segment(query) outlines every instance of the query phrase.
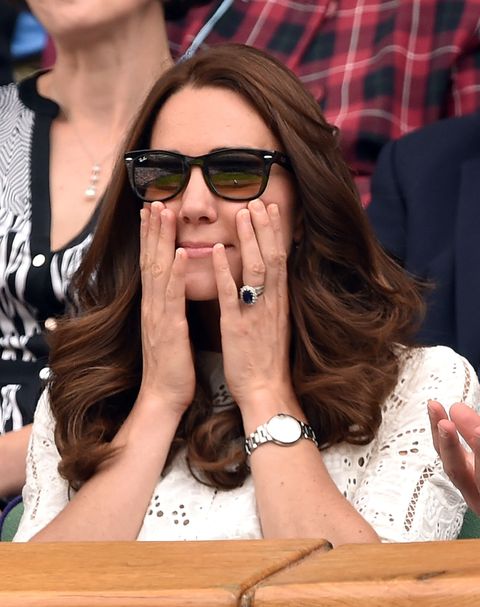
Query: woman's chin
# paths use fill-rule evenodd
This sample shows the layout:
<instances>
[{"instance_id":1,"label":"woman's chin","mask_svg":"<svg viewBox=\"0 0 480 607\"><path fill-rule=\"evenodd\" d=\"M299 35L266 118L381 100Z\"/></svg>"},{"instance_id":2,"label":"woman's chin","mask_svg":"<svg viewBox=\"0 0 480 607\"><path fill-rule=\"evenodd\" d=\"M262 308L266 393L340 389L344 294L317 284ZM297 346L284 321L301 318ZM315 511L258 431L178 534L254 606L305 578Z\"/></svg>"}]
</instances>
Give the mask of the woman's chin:
<instances>
[{"instance_id":1,"label":"woman's chin","mask_svg":"<svg viewBox=\"0 0 480 607\"><path fill-rule=\"evenodd\" d=\"M193 284L186 284L186 299L192 301L206 301L218 299L218 293L216 283L211 284L207 281L200 284L195 283Z\"/></svg>"},{"instance_id":2,"label":"woman's chin","mask_svg":"<svg viewBox=\"0 0 480 607\"><path fill-rule=\"evenodd\" d=\"M201 301L218 300L218 293L215 275L212 268L212 271L187 271L185 279L186 279L185 283L186 299L192 301ZM237 286L242 284L239 275L241 276L241 268L238 271L233 273L233 277Z\"/></svg>"}]
</instances>

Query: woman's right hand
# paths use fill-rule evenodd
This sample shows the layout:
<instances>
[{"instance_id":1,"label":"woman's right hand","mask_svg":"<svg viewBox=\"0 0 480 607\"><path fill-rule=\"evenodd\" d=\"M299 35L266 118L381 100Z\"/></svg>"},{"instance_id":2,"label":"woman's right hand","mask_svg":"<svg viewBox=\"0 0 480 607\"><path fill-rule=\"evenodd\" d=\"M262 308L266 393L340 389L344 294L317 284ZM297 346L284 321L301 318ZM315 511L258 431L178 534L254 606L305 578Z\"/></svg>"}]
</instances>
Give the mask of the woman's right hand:
<instances>
[{"instance_id":1,"label":"woman's right hand","mask_svg":"<svg viewBox=\"0 0 480 607\"><path fill-rule=\"evenodd\" d=\"M160 202L155 202L141 210L140 261L142 281L141 328L142 340L143 366L142 382L138 400L145 398L163 402L174 411L181 415L192 402L195 389L195 374L185 308L185 276L187 257L183 249L175 250L176 216Z\"/></svg>"}]
</instances>

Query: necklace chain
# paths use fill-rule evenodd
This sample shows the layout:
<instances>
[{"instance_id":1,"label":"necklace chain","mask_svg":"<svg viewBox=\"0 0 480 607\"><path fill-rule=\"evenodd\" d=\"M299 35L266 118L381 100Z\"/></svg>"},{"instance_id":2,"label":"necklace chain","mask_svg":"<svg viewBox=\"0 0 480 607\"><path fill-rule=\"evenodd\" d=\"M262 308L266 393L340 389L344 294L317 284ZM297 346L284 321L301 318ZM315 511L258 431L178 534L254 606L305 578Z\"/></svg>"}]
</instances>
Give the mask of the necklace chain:
<instances>
[{"instance_id":1,"label":"necklace chain","mask_svg":"<svg viewBox=\"0 0 480 607\"><path fill-rule=\"evenodd\" d=\"M89 182L84 191L84 196L86 200L91 202L96 200L98 195L98 186L103 163L113 154L113 149L110 149L108 153L103 156L99 161L96 161L94 156L89 149L79 133L73 122L69 122L70 126L85 154L88 157L92 164L90 175Z\"/></svg>"}]
</instances>

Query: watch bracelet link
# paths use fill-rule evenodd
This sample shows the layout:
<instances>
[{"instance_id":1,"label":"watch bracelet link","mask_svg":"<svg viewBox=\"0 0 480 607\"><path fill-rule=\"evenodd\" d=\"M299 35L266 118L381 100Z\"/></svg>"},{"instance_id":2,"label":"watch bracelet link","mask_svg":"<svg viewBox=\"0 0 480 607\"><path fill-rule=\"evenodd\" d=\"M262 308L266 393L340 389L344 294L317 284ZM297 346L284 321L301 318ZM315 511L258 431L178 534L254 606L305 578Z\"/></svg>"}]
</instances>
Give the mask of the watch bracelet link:
<instances>
[{"instance_id":1,"label":"watch bracelet link","mask_svg":"<svg viewBox=\"0 0 480 607\"><path fill-rule=\"evenodd\" d=\"M301 434L297 440L291 443L284 443L277 441L272 437L271 437L267 431L267 426L268 422L257 427L255 431L245 438L245 450L248 456L261 445L270 442L282 446L291 446L304 438L313 442L318 449L318 442L314 431L311 426L300 420L295 420L300 424Z\"/></svg>"}]
</instances>

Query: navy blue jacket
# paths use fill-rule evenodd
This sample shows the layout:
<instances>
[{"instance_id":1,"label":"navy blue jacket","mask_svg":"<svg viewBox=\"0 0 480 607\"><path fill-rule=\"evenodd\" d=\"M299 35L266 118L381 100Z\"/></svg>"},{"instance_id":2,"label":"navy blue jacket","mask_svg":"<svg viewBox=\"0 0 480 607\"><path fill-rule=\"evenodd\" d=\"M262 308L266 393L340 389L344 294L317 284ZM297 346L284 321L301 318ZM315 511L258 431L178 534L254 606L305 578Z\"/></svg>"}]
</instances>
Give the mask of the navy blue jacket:
<instances>
[{"instance_id":1,"label":"navy blue jacket","mask_svg":"<svg viewBox=\"0 0 480 607\"><path fill-rule=\"evenodd\" d=\"M367 211L379 239L388 252L395 256L410 273L433 282L436 288L429 294L427 316L419 336L421 343L448 345L469 359L478 372L480 368L480 112L466 117L443 120L406 136L385 146L380 156L372 183L372 201Z\"/></svg>"}]
</instances>

